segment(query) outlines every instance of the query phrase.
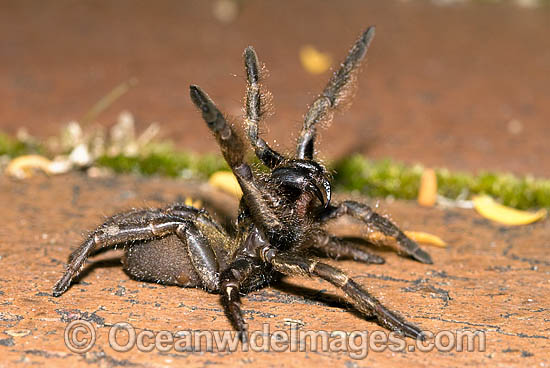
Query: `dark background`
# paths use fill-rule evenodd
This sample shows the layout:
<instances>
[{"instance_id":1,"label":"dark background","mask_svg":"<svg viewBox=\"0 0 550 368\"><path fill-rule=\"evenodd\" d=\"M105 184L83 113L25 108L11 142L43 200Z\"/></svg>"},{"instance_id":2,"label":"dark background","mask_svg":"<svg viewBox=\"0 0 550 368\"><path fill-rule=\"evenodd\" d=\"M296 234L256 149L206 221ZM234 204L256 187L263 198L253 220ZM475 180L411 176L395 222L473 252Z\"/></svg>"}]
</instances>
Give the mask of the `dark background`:
<instances>
[{"instance_id":1,"label":"dark background","mask_svg":"<svg viewBox=\"0 0 550 368\"><path fill-rule=\"evenodd\" d=\"M228 114L240 117L245 84L241 57L244 47L252 44L271 73L265 85L274 93L274 114L264 125L268 140L283 150L291 149L307 105L323 87L330 74L315 75L307 73L300 64L298 52L306 43L331 54L338 63L358 34L369 25L377 25L377 33L359 80L359 89L351 109L337 116L330 129L322 132L321 147L323 157L332 159L355 150L374 158L391 157L400 161L475 171L482 169L501 170L550 176L550 131L550 9L547 5L533 9L502 2L490 3L468 2L445 6L422 0L400 1L373 1L357 0L335 1L240 1L237 17L229 23L221 22L214 14L215 1L140 1L130 0L102 1L80 0L76 1L2 0L0 4L0 130L14 134L20 126L40 137L55 135L69 120L80 120L97 101L119 83L135 77L140 83L98 117L98 123L109 127L123 109L135 114L140 131L153 122L161 123L163 137L174 140L178 149L202 152L217 150L188 96L188 84L200 84Z\"/></svg>"}]
</instances>

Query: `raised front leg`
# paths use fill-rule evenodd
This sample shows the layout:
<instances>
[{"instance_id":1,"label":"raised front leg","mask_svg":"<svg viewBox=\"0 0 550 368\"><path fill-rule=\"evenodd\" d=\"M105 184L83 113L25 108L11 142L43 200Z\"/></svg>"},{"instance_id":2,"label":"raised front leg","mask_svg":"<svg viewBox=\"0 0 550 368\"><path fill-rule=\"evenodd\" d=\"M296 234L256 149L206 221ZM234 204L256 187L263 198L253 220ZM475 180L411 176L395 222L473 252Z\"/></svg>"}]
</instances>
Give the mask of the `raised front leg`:
<instances>
[{"instance_id":1,"label":"raised front leg","mask_svg":"<svg viewBox=\"0 0 550 368\"><path fill-rule=\"evenodd\" d=\"M360 37L351 48L346 58L338 70L334 73L322 93L313 103L310 107L305 116L302 130L298 139L296 157L302 159L312 159L314 154L314 143L317 125L330 123L334 110L343 105L348 99L352 93L353 86L359 66L364 57L373 38L375 33L374 27L369 27Z\"/></svg>"},{"instance_id":2,"label":"raised front leg","mask_svg":"<svg viewBox=\"0 0 550 368\"><path fill-rule=\"evenodd\" d=\"M284 157L269 146L259 135L258 124L267 107L266 106L269 102L266 94L261 90L259 65L256 53L253 48L249 46L245 49L244 58L245 69L247 76L247 89L245 105L246 117L245 124L248 137L255 151L256 155L264 164L270 168L274 168L284 161Z\"/></svg>"},{"instance_id":3,"label":"raised front leg","mask_svg":"<svg viewBox=\"0 0 550 368\"><path fill-rule=\"evenodd\" d=\"M394 247L398 253L407 255L420 262L429 264L433 263L429 254L420 248L416 242L409 238L395 225L391 221L375 212L367 205L353 201L345 201L335 206L330 206L318 216L318 221L325 222L337 218L344 215L349 215L363 222L369 227L380 232L385 236L382 239L382 244ZM361 235L376 245L381 242L380 238L372 232L366 232Z\"/></svg>"},{"instance_id":4,"label":"raised front leg","mask_svg":"<svg viewBox=\"0 0 550 368\"><path fill-rule=\"evenodd\" d=\"M249 208L252 216L256 219L257 223L265 224L265 229L270 229L273 231L277 231L282 228L282 224L274 210L278 199L270 195L264 186L255 178L249 165L244 160L244 149L243 142L228 123L214 103L198 86L191 85L190 89L191 99L202 112L203 118L212 132L214 133L225 159L231 168L243 192L243 197Z\"/></svg>"},{"instance_id":5,"label":"raised front leg","mask_svg":"<svg viewBox=\"0 0 550 368\"><path fill-rule=\"evenodd\" d=\"M191 99L196 106L201 110L203 119L205 121L217 140L223 155L227 163L233 170L242 165L248 165L244 162L245 148L242 140L227 121L221 112L207 94L195 85L190 85L190 93Z\"/></svg>"}]
</instances>

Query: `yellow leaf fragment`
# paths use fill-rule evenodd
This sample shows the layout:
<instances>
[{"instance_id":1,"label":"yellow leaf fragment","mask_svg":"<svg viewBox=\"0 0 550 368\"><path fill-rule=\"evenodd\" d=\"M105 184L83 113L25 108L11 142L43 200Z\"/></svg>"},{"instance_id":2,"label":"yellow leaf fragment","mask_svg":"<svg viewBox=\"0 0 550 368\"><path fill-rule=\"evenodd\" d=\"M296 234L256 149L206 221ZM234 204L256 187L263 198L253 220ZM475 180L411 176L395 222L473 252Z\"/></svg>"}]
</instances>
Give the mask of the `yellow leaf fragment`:
<instances>
[{"instance_id":1,"label":"yellow leaf fragment","mask_svg":"<svg viewBox=\"0 0 550 368\"><path fill-rule=\"evenodd\" d=\"M481 196L474 196L473 201L474 207L480 215L488 219L507 225L523 225L532 223L546 217L547 213L547 209L541 209L535 212L523 211L508 207L498 203L490 196L483 195Z\"/></svg>"},{"instance_id":2,"label":"yellow leaf fragment","mask_svg":"<svg viewBox=\"0 0 550 368\"><path fill-rule=\"evenodd\" d=\"M445 247L447 246L446 242L439 237L430 233L414 231L405 231L406 235L413 240L418 243L440 247Z\"/></svg>"},{"instance_id":3,"label":"yellow leaf fragment","mask_svg":"<svg viewBox=\"0 0 550 368\"><path fill-rule=\"evenodd\" d=\"M323 73L328 70L332 62L331 56L327 53L323 53L319 51L311 45L304 45L300 50L299 55L301 63L305 70L312 74L319 74Z\"/></svg>"},{"instance_id":4,"label":"yellow leaf fragment","mask_svg":"<svg viewBox=\"0 0 550 368\"><path fill-rule=\"evenodd\" d=\"M426 168L422 173L420 187L419 186L418 203L423 206L431 207L435 205L437 197L437 180L435 172L433 169Z\"/></svg>"},{"instance_id":5,"label":"yellow leaf fragment","mask_svg":"<svg viewBox=\"0 0 550 368\"><path fill-rule=\"evenodd\" d=\"M365 238L372 243L377 244L387 244L389 240L394 241L395 239L396 238L391 238L378 231L372 231L374 232L369 232Z\"/></svg>"},{"instance_id":6,"label":"yellow leaf fragment","mask_svg":"<svg viewBox=\"0 0 550 368\"><path fill-rule=\"evenodd\" d=\"M40 170L46 173L50 174L50 165L53 163L48 159L39 155L23 155L11 160L5 170L6 174L10 176L14 177L18 179L23 179L30 178L34 170Z\"/></svg>"},{"instance_id":7,"label":"yellow leaf fragment","mask_svg":"<svg viewBox=\"0 0 550 368\"><path fill-rule=\"evenodd\" d=\"M186 197L184 204L187 206L189 206L194 207L199 209L202 208L202 202L200 199L194 200L190 197Z\"/></svg>"},{"instance_id":8,"label":"yellow leaf fragment","mask_svg":"<svg viewBox=\"0 0 550 368\"><path fill-rule=\"evenodd\" d=\"M239 199L242 197L242 191L238 182L236 178L232 172L224 171L218 171L211 175L209 179L209 184Z\"/></svg>"},{"instance_id":9,"label":"yellow leaf fragment","mask_svg":"<svg viewBox=\"0 0 550 368\"><path fill-rule=\"evenodd\" d=\"M10 336L17 337L23 337L28 335L31 334L31 330L25 329L21 329L23 330L9 330L3 331Z\"/></svg>"},{"instance_id":10,"label":"yellow leaf fragment","mask_svg":"<svg viewBox=\"0 0 550 368\"><path fill-rule=\"evenodd\" d=\"M439 237L435 235L424 232L412 231L405 231L405 234L410 238L416 242L428 245L439 247L445 247L447 246L446 242ZM372 231L374 232L369 232L366 238L369 242L376 244L381 244L388 245L395 244L396 238L389 236L385 235L381 232L377 231Z\"/></svg>"}]
</instances>

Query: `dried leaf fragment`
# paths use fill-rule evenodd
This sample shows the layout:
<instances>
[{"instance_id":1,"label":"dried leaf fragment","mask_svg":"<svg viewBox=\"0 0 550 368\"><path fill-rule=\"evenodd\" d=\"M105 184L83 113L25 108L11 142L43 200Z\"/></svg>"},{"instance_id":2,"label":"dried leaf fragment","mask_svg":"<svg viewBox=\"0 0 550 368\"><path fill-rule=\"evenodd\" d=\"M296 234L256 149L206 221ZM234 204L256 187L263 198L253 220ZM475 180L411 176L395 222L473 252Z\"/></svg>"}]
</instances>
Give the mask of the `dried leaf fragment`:
<instances>
[{"instance_id":1,"label":"dried leaf fragment","mask_svg":"<svg viewBox=\"0 0 550 368\"><path fill-rule=\"evenodd\" d=\"M439 247L445 247L447 246L446 242L439 237L435 235L424 232L410 231L403 232L410 238L416 242L428 245ZM369 232L365 238L370 242L376 244L390 245L395 243L396 239L392 237L386 235L378 231Z\"/></svg>"},{"instance_id":2,"label":"dried leaf fragment","mask_svg":"<svg viewBox=\"0 0 550 368\"><path fill-rule=\"evenodd\" d=\"M299 53L300 59L302 65L309 73L314 74L319 74L323 73L328 70L332 62L331 56L327 53L323 53L319 51L311 45L306 45L301 48Z\"/></svg>"},{"instance_id":3,"label":"dried leaf fragment","mask_svg":"<svg viewBox=\"0 0 550 368\"><path fill-rule=\"evenodd\" d=\"M239 199L242 197L242 191L238 182L236 178L232 172L224 171L218 171L211 175L209 179L209 184Z\"/></svg>"},{"instance_id":4,"label":"dried leaf fragment","mask_svg":"<svg viewBox=\"0 0 550 368\"><path fill-rule=\"evenodd\" d=\"M19 179L23 179L30 178L34 170L40 170L46 173L50 174L50 165L53 163L48 159L39 155L23 155L11 160L5 170L6 174L12 177Z\"/></svg>"},{"instance_id":5,"label":"dried leaf fragment","mask_svg":"<svg viewBox=\"0 0 550 368\"><path fill-rule=\"evenodd\" d=\"M476 196L472 199L474 207L479 214L488 219L507 225L523 225L532 223L546 217L547 213L547 209L541 209L535 212L523 211L508 207L496 202L492 197L485 195Z\"/></svg>"},{"instance_id":6,"label":"dried leaf fragment","mask_svg":"<svg viewBox=\"0 0 550 368\"><path fill-rule=\"evenodd\" d=\"M8 335L14 337L23 337L28 335L31 334L32 331L27 329L23 329L19 330L9 330L3 331Z\"/></svg>"},{"instance_id":7,"label":"dried leaf fragment","mask_svg":"<svg viewBox=\"0 0 550 368\"><path fill-rule=\"evenodd\" d=\"M439 237L430 233L414 231L405 231L405 234L410 238L415 241L415 242L438 247L446 247L447 243Z\"/></svg>"},{"instance_id":8,"label":"dried leaf fragment","mask_svg":"<svg viewBox=\"0 0 550 368\"><path fill-rule=\"evenodd\" d=\"M437 198L437 180L435 172L433 169L426 168L423 172L421 177L421 181L419 189L418 199L417 200L420 205L430 207L434 206L436 202Z\"/></svg>"},{"instance_id":9,"label":"dried leaf fragment","mask_svg":"<svg viewBox=\"0 0 550 368\"><path fill-rule=\"evenodd\" d=\"M200 199L194 200L190 197L186 197L184 204L187 206L193 207L199 209L201 209L203 204L202 205L202 201Z\"/></svg>"}]
</instances>

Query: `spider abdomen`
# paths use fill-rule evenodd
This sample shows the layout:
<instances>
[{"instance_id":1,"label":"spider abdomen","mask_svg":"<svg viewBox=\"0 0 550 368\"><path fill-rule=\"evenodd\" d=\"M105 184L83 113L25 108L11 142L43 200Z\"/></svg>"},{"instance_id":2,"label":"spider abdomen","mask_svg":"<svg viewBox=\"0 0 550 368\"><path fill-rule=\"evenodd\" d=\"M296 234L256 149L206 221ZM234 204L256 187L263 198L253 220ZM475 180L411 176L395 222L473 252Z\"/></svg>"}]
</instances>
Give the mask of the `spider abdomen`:
<instances>
[{"instance_id":1,"label":"spider abdomen","mask_svg":"<svg viewBox=\"0 0 550 368\"><path fill-rule=\"evenodd\" d=\"M126 248L125 254L122 258L123 268L132 277L140 280L185 287L197 287L202 286L201 280L192 264L185 246L176 236L171 235L162 238L153 240L133 243L131 247Z\"/></svg>"}]
</instances>

